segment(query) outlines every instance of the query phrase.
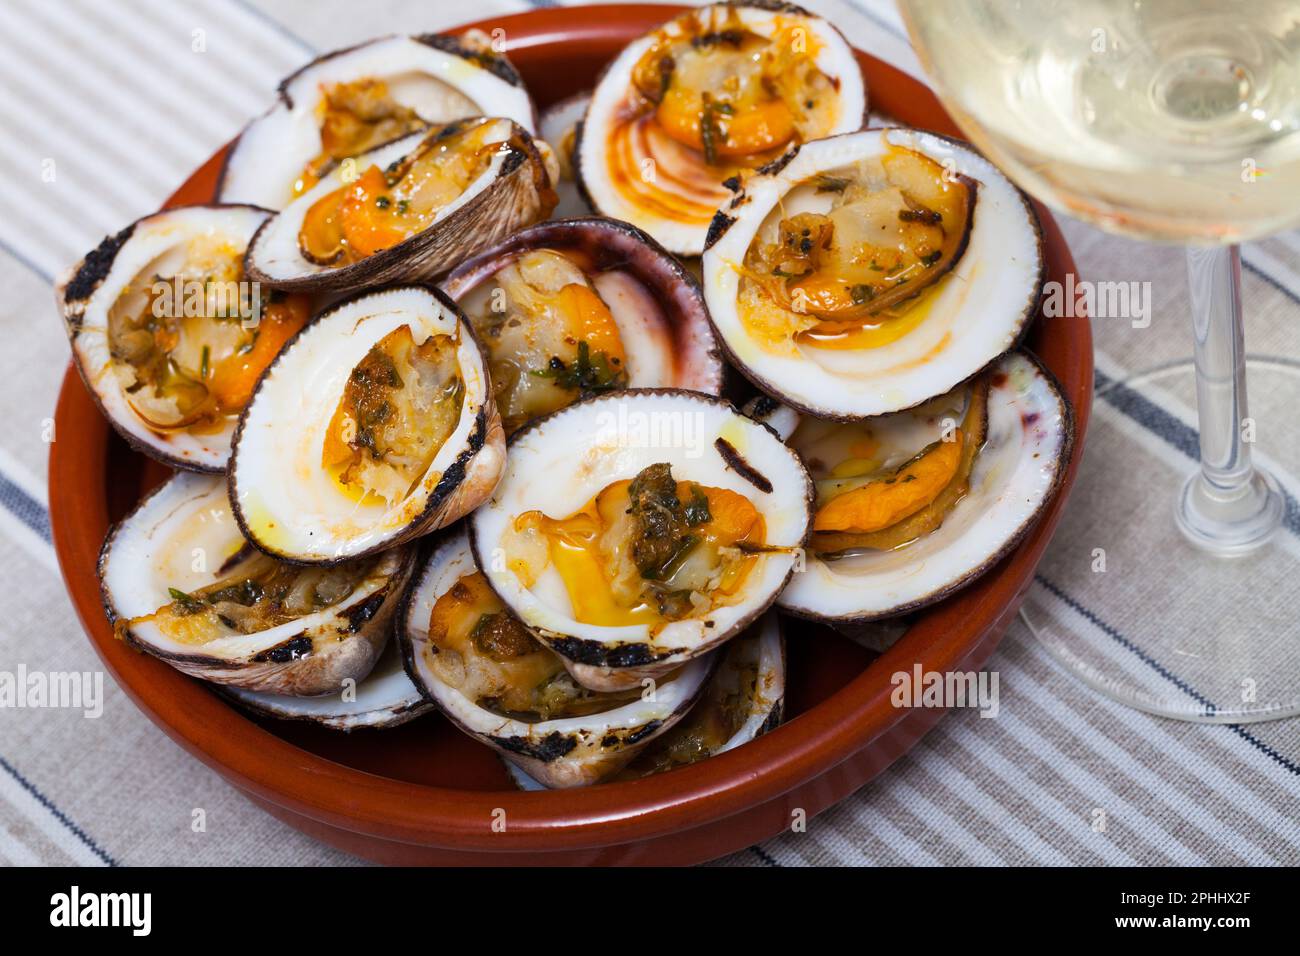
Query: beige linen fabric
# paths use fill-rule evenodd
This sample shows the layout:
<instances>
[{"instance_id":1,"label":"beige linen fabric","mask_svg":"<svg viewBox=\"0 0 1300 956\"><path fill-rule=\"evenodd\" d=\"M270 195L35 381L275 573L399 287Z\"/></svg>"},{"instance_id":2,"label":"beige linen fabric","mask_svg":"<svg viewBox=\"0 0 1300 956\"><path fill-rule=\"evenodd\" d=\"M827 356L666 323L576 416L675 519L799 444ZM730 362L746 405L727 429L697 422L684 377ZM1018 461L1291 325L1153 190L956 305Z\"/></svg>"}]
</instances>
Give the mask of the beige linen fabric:
<instances>
[{"instance_id":1,"label":"beige linen fabric","mask_svg":"<svg viewBox=\"0 0 1300 956\"><path fill-rule=\"evenodd\" d=\"M99 672L99 665L68 604L49 542L45 487L49 419L69 353L51 302L50 280L107 233L152 210L198 164L269 103L276 80L314 54L384 32L427 31L530 6L521 0L481 0L473 5L395 0L266 0L8 1L0 5L0 253L4 353L0 405L0 671ZM1300 863L1300 721L1246 728L1182 725L1153 719L1098 698L1058 670L1017 621L990 665L1001 677L1001 710L994 720L968 710L953 713L888 772L796 833L719 861L719 865ZM1065 229L1084 278L1151 282L1154 318L1149 329L1135 329L1125 320L1095 320L1100 387L1088 449L1073 499L1030 599L1036 620L1127 656L1126 636L1151 627L1196 627L1198 595L1215 584L1180 573L1185 553L1164 509L1145 497L1143 475L1152 469L1189 467L1195 434L1192 396L1153 389L1106 391L1125 371L1187 356L1186 287L1180 253L1122 241L1069 222ZM170 742L103 676L103 715L90 720L75 710L0 708L0 861L11 864L269 864L346 865L358 862L279 824ZM1300 361L1300 241L1291 235L1248 249L1245 291L1251 352ZM891 6L883 0L807 0L861 47L911 70L917 67ZM1295 582L1270 580L1268 565L1259 565L1261 603L1241 624L1260 639L1296 641ZM1300 445L1293 431L1260 438L1294 493ZM1097 504L1119 497L1131 518L1120 528L1096 522ZM1287 421L1274 395L1254 394L1261 421ZM1098 576L1090 568L1094 547L1106 548L1110 571ZM195 810L203 810L205 832L194 832ZM1136 672L1150 667L1134 656L1124 662Z\"/></svg>"}]
</instances>

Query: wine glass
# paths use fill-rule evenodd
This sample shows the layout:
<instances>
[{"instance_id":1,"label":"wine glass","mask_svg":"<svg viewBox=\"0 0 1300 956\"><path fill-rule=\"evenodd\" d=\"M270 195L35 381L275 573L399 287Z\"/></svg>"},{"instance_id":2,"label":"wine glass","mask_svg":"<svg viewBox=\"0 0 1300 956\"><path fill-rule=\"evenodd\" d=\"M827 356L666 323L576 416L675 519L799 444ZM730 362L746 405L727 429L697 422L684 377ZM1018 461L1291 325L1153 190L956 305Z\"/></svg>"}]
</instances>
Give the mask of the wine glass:
<instances>
[{"instance_id":1,"label":"wine glass","mask_svg":"<svg viewBox=\"0 0 1300 956\"><path fill-rule=\"evenodd\" d=\"M1026 613L1030 626L1058 661L1098 690L1142 710L1190 721L1243 722L1300 714L1300 654L1294 597L1300 577L1300 546L1286 514L1289 497L1275 477L1251 460L1255 439L1277 438L1295 418L1270 432L1247 411L1247 365L1271 408L1300 400L1296 366L1283 362L1247 363L1241 305L1241 242L1274 234L1300 223L1300 4L1288 0L898 0L913 43L946 106L969 137L1018 184L1048 205L1113 233L1186 245L1194 361L1165 364L1101 383L1128 396L1177 395L1185 374L1199 424L1199 466L1182 475L1174 462L1135 479L1122 459L1097 464L1104 481L1146 483L1145 502L1169 515L1159 496L1173 502L1173 520L1189 544L1150 557L1146 571L1164 580L1141 582L1142 561L1131 560L1118 581L1126 600L1161 601L1161 589L1178 589L1168 611L1170 626L1123 634L1104 622L1093 621L1122 647L1090 648L1042 615ZM1093 496L1113 537L1142 519L1117 491L1114 504ZM1263 588L1290 581L1282 600ZM1056 595L1086 615L1088 609L1065 594ZM1141 347L1124 357L1131 367Z\"/></svg>"}]
</instances>

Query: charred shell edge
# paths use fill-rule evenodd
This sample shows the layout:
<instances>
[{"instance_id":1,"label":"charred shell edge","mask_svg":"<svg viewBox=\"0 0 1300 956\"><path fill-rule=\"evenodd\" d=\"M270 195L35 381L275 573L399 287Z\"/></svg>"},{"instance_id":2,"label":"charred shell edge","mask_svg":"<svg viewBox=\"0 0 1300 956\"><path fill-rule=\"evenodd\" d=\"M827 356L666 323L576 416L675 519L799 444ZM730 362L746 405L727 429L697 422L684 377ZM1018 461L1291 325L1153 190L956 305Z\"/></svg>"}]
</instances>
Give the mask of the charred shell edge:
<instances>
[{"instance_id":1,"label":"charred shell edge","mask_svg":"<svg viewBox=\"0 0 1300 956\"><path fill-rule=\"evenodd\" d=\"M1033 203L1026 194L1012 183L1012 188L1019 197L1036 239L1035 248L1038 260L1037 272L1028 298L1022 307L1014 336L1007 349L992 358L985 366L950 387L956 387L973 378L1005 355L1020 349L1037 315L1047 271L1046 247L1041 221ZM714 323L714 333L729 366L739 371L741 375L765 396L798 412L822 420L848 423L875 416L846 415L813 408L791 398L774 385L755 373L740 359ZM737 219L724 211L736 208L750 201L746 190L747 182L742 182L740 189L730 202L716 213L709 229L710 239L705 247L706 251L721 238ZM870 129L883 135L891 132L920 133L945 141L958 149L966 151L988 162L987 158L972 145L950 136L917 127L888 126ZM798 152L796 148L774 161L782 170ZM907 410L922 404L934 396L926 396L909 405L893 409L888 414ZM858 130L826 139L858 135L867 130ZM971 218L973 223L976 212L972 210Z\"/></svg>"},{"instance_id":2,"label":"charred shell edge","mask_svg":"<svg viewBox=\"0 0 1300 956\"><path fill-rule=\"evenodd\" d=\"M272 210L246 203L217 203L213 202L167 206L135 221L116 233L107 236L63 277L54 287L56 301L64 320L72 355L72 362L96 408L113 429L131 449L177 470L205 474L219 474L225 472L225 466L208 465L168 453L133 434L109 414L85 369L75 343L76 336L80 334L86 306L110 272L122 248L133 236L139 225L158 216L190 209L246 209L274 215Z\"/></svg>"},{"instance_id":3,"label":"charred shell edge","mask_svg":"<svg viewBox=\"0 0 1300 956\"><path fill-rule=\"evenodd\" d=\"M248 415L264 384L298 338L331 313L360 299L382 292L416 290L430 293L441 306L455 315L464 332L475 346L486 371L487 357L468 320L452 299L436 286L416 283L389 285L382 290L367 289L334 302L317 314L285 343L276 357L261 374L245 408L241 414L232 439L231 465L228 469L228 498L240 532L250 544L258 550L285 563L298 566L332 567L345 562L393 549L429 532L425 526L460 485L479 452L492 441L493 435L501 433L500 421L491 391L488 387L472 430L466 440L466 447L445 471L429 495L424 510L397 534L357 553L334 558L304 559L287 555L263 544L253 537L240 506L234 458Z\"/></svg>"},{"instance_id":4,"label":"charred shell edge","mask_svg":"<svg viewBox=\"0 0 1300 956\"><path fill-rule=\"evenodd\" d=\"M528 174L532 166L553 190L545 163L530 133L516 122L504 117L493 118L511 124L511 137L500 142L508 151L491 184L442 219L396 244L353 263L317 273L279 279L268 276L255 266L252 255L267 228L277 219L278 213L263 223L250 239L244 259L245 276L272 288L289 292L342 293L370 290L389 285L416 285L442 277L459 262L455 258L447 265L445 254L465 246L464 241L438 243L433 237L440 235L457 236L478 221L488 204L497 205L496 197L503 185L515 190L533 188L517 183L517 177ZM464 121L454 121L439 129L435 138L442 138L456 132ZM487 216L485 221L499 220L501 216ZM524 147L516 146L510 139L518 140Z\"/></svg>"},{"instance_id":5,"label":"charred shell edge","mask_svg":"<svg viewBox=\"0 0 1300 956\"><path fill-rule=\"evenodd\" d=\"M1019 354L1028 359L1047 382L1056 398L1060 409L1062 425L1062 446L1050 486L1033 513L1027 517L999 549L974 568L926 596L878 613L839 615L819 614L808 609L778 605L778 611L791 617L823 623L841 629L904 616L938 603L969 585L985 574L995 565L1014 551L1037 524L1045 511L1057 497L1068 473L1076 442L1076 418L1073 405L1057 378L1034 353L1026 348L1012 349L995 359L981 373L1009 354Z\"/></svg>"},{"instance_id":6,"label":"charred shell edge","mask_svg":"<svg viewBox=\"0 0 1300 956\"><path fill-rule=\"evenodd\" d=\"M652 666L663 667L693 659L716 649L751 625L773 606L794 573L793 565L770 598L731 626L693 647L675 651L657 651L645 642L611 644L534 629L539 639L557 654L579 665L619 669ZM749 422L760 426L781 441L774 429L743 414L727 399L685 389L655 387L615 391L589 397L535 419L512 434L507 444L508 448L529 432L580 407L642 395L674 396L721 406ZM815 500L812 482L805 482L804 505L808 517L804 539L796 547L806 547L811 534ZM477 566L483 566L475 523L471 520L466 523L471 552ZM488 584L508 609L509 604L495 588L491 578L485 575Z\"/></svg>"},{"instance_id":7,"label":"charred shell edge","mask_svg":"<svg viewBox=\"0 0 1300 956\"><path fill-rule=\"evenodd\" d=\"M549 764L565 757L581 744L577 734L565 735L556 730L537 741L515 736L495 736L474 731L466 727L449 710L441 709L444 716L462 732L504 754L511 754ZM655 736L666 731L686 716L698 700L717 666L717 660L709 662L709 671L700 681L693 694L683 700L672 712L634 727L611 728L600 741L600 748L620 747L625 748L648 744ZM598 779L584 786L591 786L604 781Z\"/></svg>"},{"instance_id":8,"label":"charred shell edge","mask_svg":"<svg viewBox=\"0 0 1300 956\"><path fill-rule=\"evenodd\" d=\"M429 33L414 35L410 37L415 41L469 61L491 73L514 87L523 88L524 84L522 77L506 55L488 46L467 42L463 34L455 33Z\"/></svg>"}]
</instances>

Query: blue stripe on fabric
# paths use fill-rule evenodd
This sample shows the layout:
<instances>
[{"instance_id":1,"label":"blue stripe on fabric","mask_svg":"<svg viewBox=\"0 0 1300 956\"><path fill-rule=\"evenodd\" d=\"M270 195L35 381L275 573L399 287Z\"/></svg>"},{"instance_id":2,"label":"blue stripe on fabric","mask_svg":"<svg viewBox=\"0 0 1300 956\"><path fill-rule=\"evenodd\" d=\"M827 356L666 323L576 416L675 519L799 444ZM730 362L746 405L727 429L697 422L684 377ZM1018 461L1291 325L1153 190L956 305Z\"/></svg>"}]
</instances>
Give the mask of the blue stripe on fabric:
<instances>
[{"instance_id":1,"label":"blue stripe on fabric","mask_svg":"<svg viewBox=\"0 0 1300 956\"><path fill-rule=\"evenodd\" d=\"M118 861L101 848L88 834L62 811L43 793L4 758L0 756L0 766L28 793L43 807L48 811L102 861L109 866L119 866Z\"/></svg>"},{"instance_id":2,"label":"blue stripe on fabric","mask_svg":"<svg viewBox=\"0 0 1300 956\"><path fill-rule=\"evenodd\" d=\"M45 541L52 542L48 511L42 504L0 472L0 504Z\"/></svg>"},{"instance_id":3,"label":"blue stripe on fabric","mask_svg":"<svg viewBox=\"0 0 1300 956\"><path fill-rule=\"evenodd\" d=\"M1064 590L1041 574L1037 574L1036 579L1053 594L1113 640L1131 652L1160 675L1202 705L1206 714L1213 715L1216 711L1214 704L1206 697L1168 670L1156 660L1145 653L1116 629L1103 620L1094 612L1069 595Z\"/></svg>"},{"instance_id":4,"label":"blue stripe on fabric","mask_svg":"<svg viewBox=\"0 0 1300 956\"><path fill-rule=\"evenodd\" d=\"M54 280L53 275L41 267L33 260L26 256L8 242L0 238L0 249L28 269L45 282L52 285Z\"/></svg>"},{"instance_id":5,"label":"blue stripe on fabric","mask_svg":"<svg viewBox=\"0 0 1300 956\"><path fill-rule=\"evenodd\" d=\"M768 867L780 867L781 865L777 860L759 846L755 845L750 848L753 853Z\"/></svg>"},{"instance_id":6,"label":"blue stripe on fabric","mask_svg":"<svg viewBox=\"0 0 1300 956\"><path fill-rule=\"evenodd\" d=\"M1158 662L1142 651L1117 629L1045 577L1039 573L1035 579L1053 594L1108 636L1204 707L1205 713L1211 715L1217 712L1210 700L1186 682L1174 675ZM1251 733L1242 724L1227 724L1227 728L1262 754L1293 775L1300 776L1300 765L1284 756Z\"/></svg>"},{"instance_id":7,"label":"blue stripe on fabric","mask_svg":"<svg viewBox=\"0 0 1300 956\"><path fill-rule=\"evenodd\" d=\"M1300 304L1300 296L1262 268L1248 261L1243 256L1242 263L1245 269L1255 275L1280 292L1294 303Z\"/></svg>"}]
</instances>

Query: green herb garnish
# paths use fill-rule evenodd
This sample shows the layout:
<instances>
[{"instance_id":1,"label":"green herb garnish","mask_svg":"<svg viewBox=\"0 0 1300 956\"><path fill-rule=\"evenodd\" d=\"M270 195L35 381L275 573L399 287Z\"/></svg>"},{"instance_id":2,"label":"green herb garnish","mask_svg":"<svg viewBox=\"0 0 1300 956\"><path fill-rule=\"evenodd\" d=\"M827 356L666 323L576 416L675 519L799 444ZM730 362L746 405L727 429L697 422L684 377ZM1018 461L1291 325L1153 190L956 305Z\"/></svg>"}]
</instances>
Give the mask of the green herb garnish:
<instances>
[{"instance_id":1,"label":"green herb garnish","mask_svg":"<svg viewBox=\"0 0 1300 956\"><path fill-rule=\"evenodd\" d=\"M174 603L178 606L178 610L181 615L189 615L197 613L203 610L205 606L201 600L185 592L173 587L169 587L168 592Z\"/></svg>"},{"instance_id":2,"label":"green herb garnish","mask_svg":"<svg viewBox=\"0 0 1300 956\"><path fill-rule=\"evenodd\" d=\"M615 369L607 354L602 351L591 354L588 342L582 339L577 346L577 356L573 364L568 364L558 357L553 355L548 368L532 370L531 375L549 378L559 387L570 390L577 390L585 396L626 387L628 374L622 369Z\"/></svg>"},{"instance_id":3,"label":"green herb garnish","mask_svg":"<svg viewBox=\"0 0 1300 956\"><path fill-rule=\"evenodd\" d=\"M687 524L693 527L707 523L711 520L711 513L707 496L699 486L693 484L691 499L684 505L684 514Z\"/></svg>"},{"instance_id":4,"label":"green herb garnish","mask_svg":"<svg viewBox=\"0 0 1300 956\"><path fill-rule=\"evenodd\" d=\"M719 124L719 117L723 115L734 115L734 109L732 105L724 101L716 101L706 92L703 96L703 107L701 119L701 138L706 162L715 166L717 158L717 143L722 134Z\"/></svg>"}]
</instances>

